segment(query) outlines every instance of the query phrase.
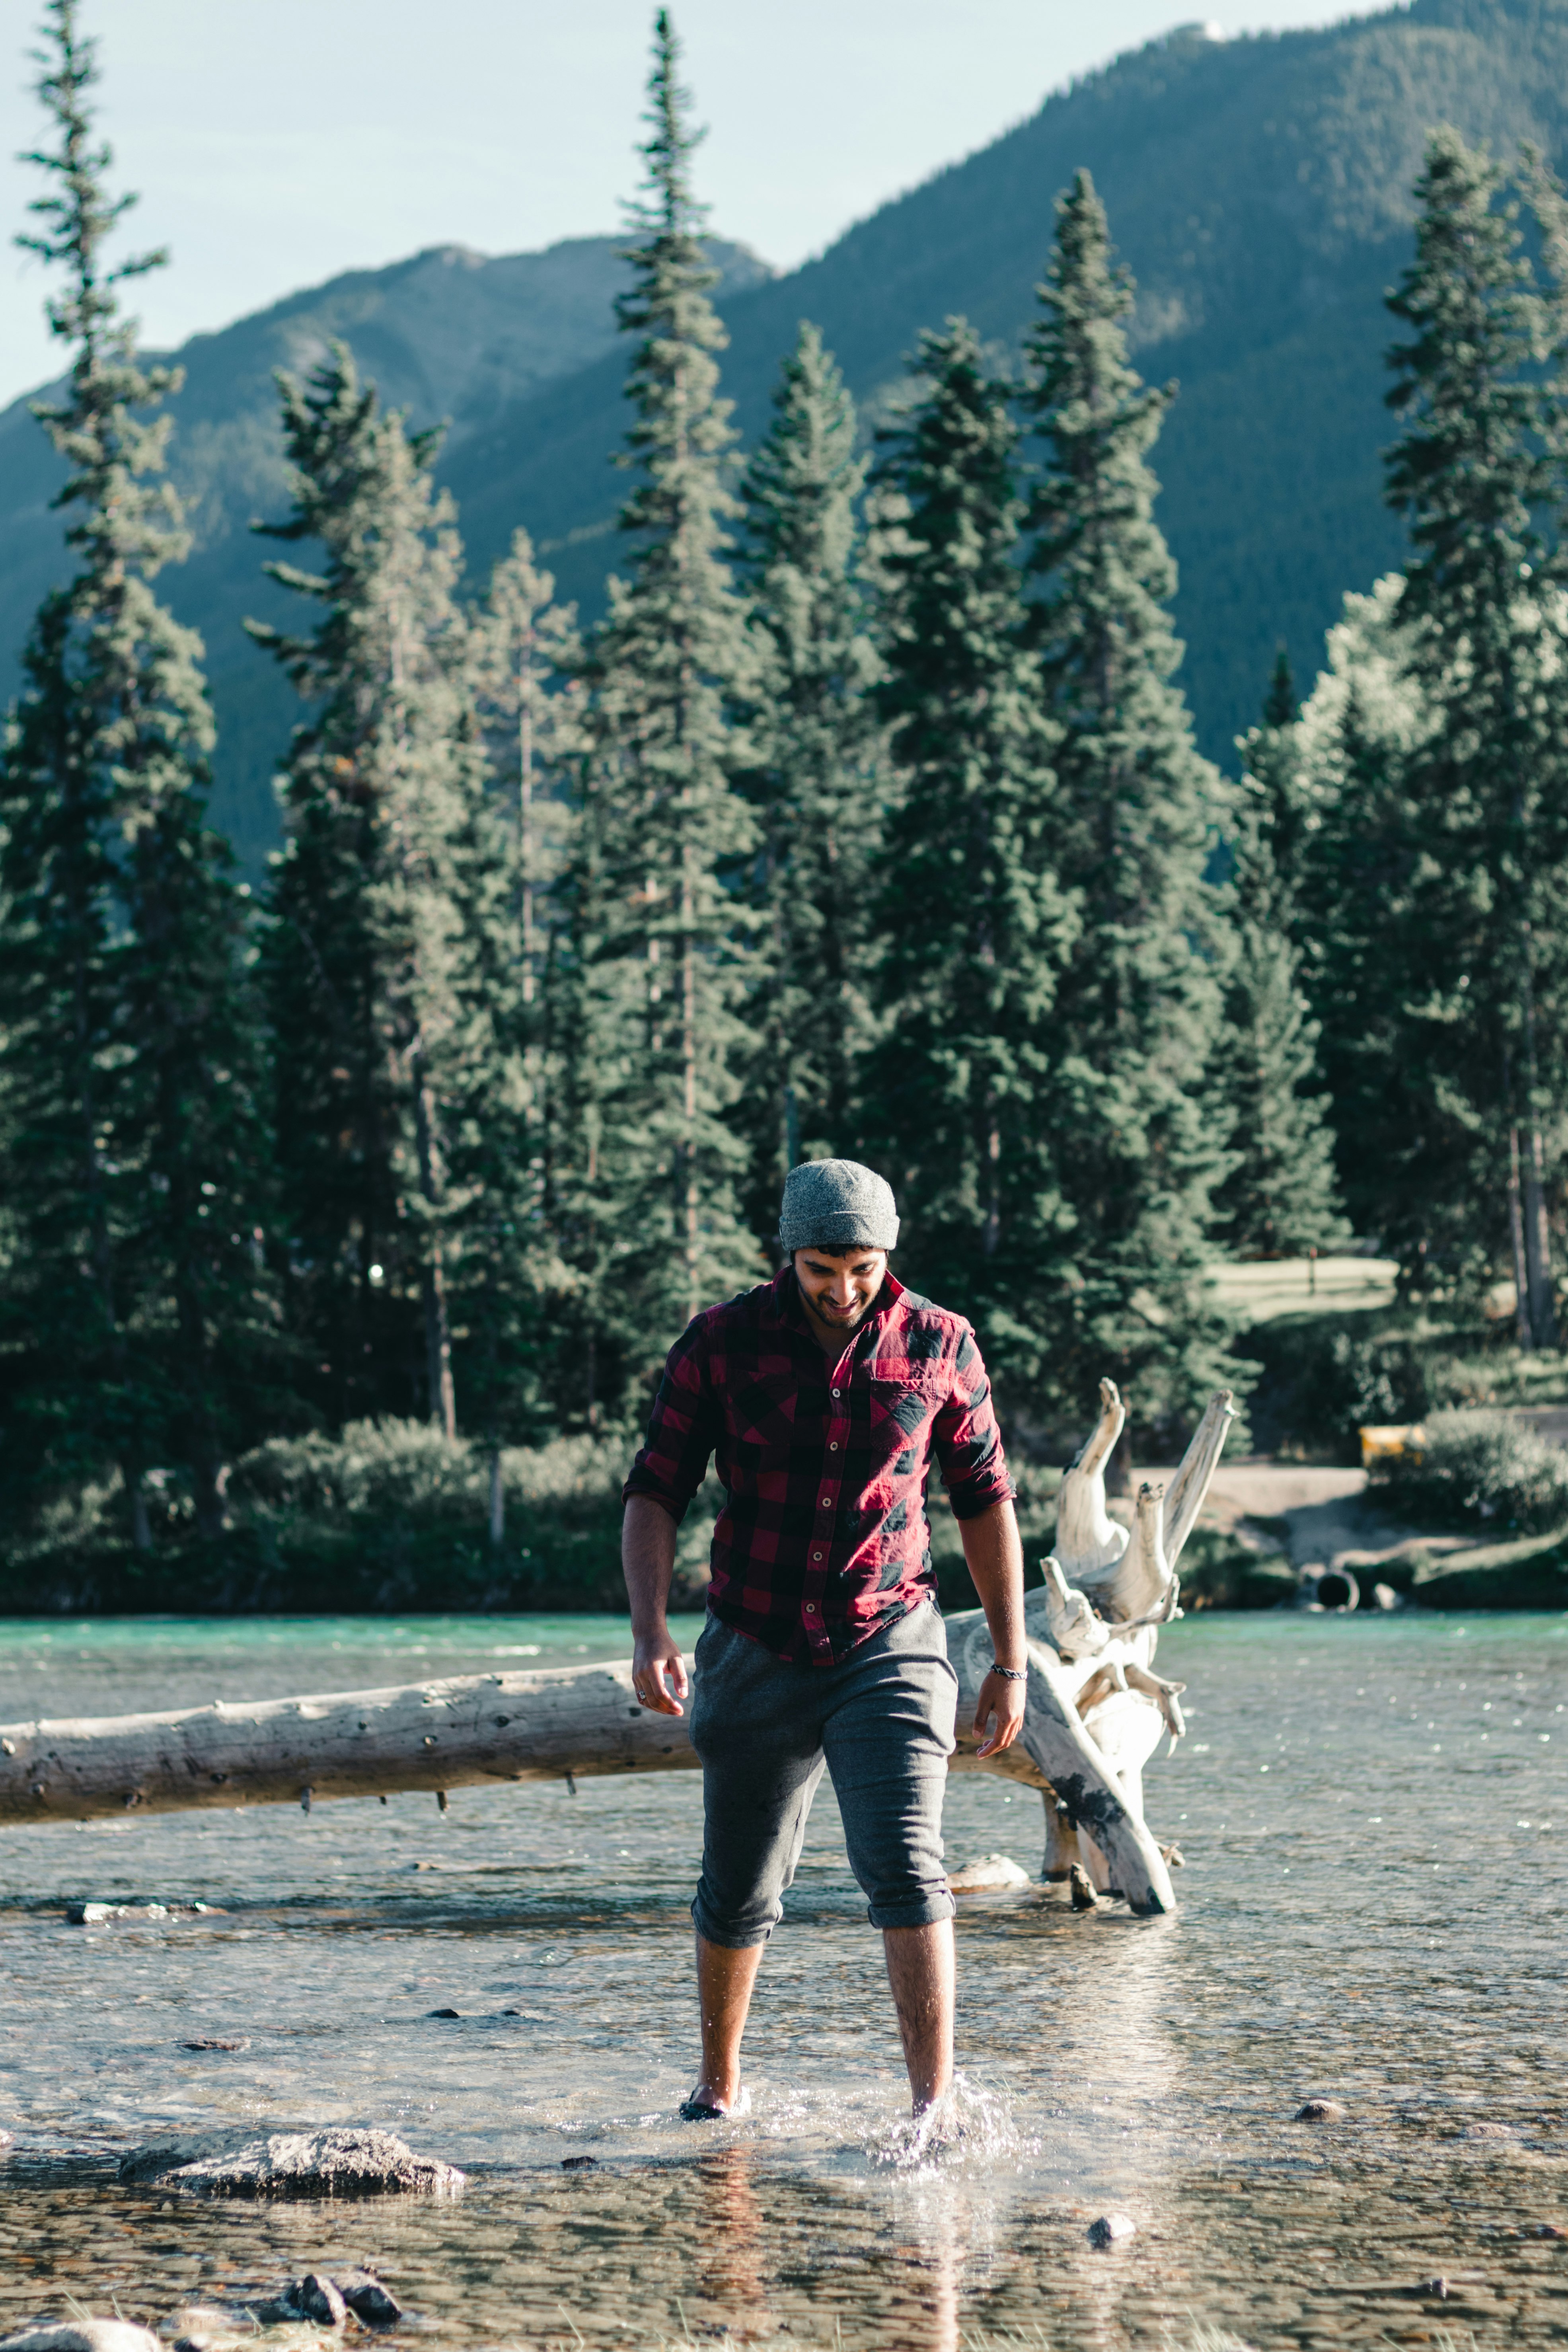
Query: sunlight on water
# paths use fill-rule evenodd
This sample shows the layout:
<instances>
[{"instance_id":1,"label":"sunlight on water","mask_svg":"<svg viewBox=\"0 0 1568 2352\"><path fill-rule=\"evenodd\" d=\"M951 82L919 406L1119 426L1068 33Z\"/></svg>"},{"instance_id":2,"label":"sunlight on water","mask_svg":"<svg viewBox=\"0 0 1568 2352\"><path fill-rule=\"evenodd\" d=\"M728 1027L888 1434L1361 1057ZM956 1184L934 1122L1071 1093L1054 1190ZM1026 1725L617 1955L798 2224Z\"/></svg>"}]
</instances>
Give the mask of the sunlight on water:
<instances>
[{"instance_id":1,"label":"sunlight on water","mask_svg":"<svg viewBox=\"0 0 1568 2352\"><path fill-rule=\"evenodd\" d=\"M1079 1916L1042 1885L964 1898L959 1916L961 2077L950 2103L913 2124L879 1950L825 1793L761 1979L747 2051L751 2114L717 2126L678 2121L695 2058L687 1908L701 1853L697 1776L454 1792L446 1816L427 1796L0 1832L0 2122L17 2142L0 2179L0 2330L66 2303L162 2322L192 2302L256 2299L317 2263L374 2261L433 2347L760 2342L880 2347L1146 2345L1194 2352L1326 2342L1549 2345L1568 2331L1568 2137L1563 2061L1568 1620L1405 1615L1380 1619L1198 1618L1164 1637L1161 1664L1188 1682L1193 1739L1148 1775L1151 1822L1184 1851L1178 1919L1140 1924L1119 1906ZM613 1619L480 1619L0 1624L0 1722L368 1686L488 1669L498 1655L563 1663L626 1654L626 1628ZM311 2208L216 2207L119 2188L114 2161L156 2128L379 2123L470 2173L461 2200ZM971 1774L948 1793L949 1860L1002 1851L1037 1872L1044 1832L1037 1797ZM68 1900L164 1906L99 1928L67 1925ZM1128 2213L1138 2234L1096 2253L1086 2229L1109 2210ZM1312 2095L1341 2103L1342 2121L1295 2123Z\"/></svg>"}]
</instances>

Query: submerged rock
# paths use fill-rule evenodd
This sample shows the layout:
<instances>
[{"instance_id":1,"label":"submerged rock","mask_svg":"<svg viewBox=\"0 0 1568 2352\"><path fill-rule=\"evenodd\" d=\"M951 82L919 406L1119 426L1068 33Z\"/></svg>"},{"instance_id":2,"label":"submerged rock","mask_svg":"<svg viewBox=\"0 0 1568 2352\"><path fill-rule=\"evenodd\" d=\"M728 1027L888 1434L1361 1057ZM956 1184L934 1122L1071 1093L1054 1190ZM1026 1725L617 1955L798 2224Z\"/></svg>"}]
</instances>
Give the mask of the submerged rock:
<instances>
[{"instance_id":1,"label":"submerged rock","mask_svg":"<svg viewBox=\"0 0 1568 2352\"><path fill-rule=\"evenodd\" d=\"M123 2158L119 2176L126 2184L159 2184L220 2196L258 2198L355 2197L393 2193L453 2193L463 2188L464 2175L453 2166L418 2156L399 2137L376 2127L336 2128L259 2134L240 2129L151 2143Z\"/></svg>"},{"instance_id":2,"label":"submerged rock","mask_svg":"<svg viewBox=\"0 0 1568 2352\"><path fill-rule=\"evenodd\" d=\"M1468 2140L1489 2140L1512 2142L1519 2140L1521 2136L1517 2127L1505 2123L1485 2120L1468 2122L1463 2128L1461 2137Z\"/></svg>"},{"instance_id":3,"label":"submerged rock","mask_svg":"<svg viewBox=\"0 0 1568 2352\"><path fill-rule=\"evenodd\" d=\"M1306 2100L1298 2110L1293 2119L1300 2122L1318 2122L1341 2120L1347 2112L1342 2104L1331 2098L1314 2097Z\"/></svg>"},{"instance_id":4,"label":"submerged rock","mask_svg":"<svg viewBox=\"0 0 1568 2352\"><path fill-rule=\"evenodd\" d=\"M238 2053L247 2052L252 2046L249 2037L223 2037L212 2036L187 2039L180 2045L187 2051Z\"/></svg>"},{"instance_id":5,"label":"submerged rock","mask_svg":"<svg viewBox=\"0 0 1568 2352\"><path fill-rule=\"evenodd\" d=\"M1089 2243L1098 2249L1105 2249L1131 2238L1136 2234L1136 2224L1127 2214L1114 2211L1098 2218L1089 2225L1087 2233Z\"/></svg>"},{"instance_id":6,"label":"submerged rock","mask_svg":"<svg viewBox=\"0 0 1568 2352\"><path fill-rule=\"evenodd\" d=\"M995 1853L982 1856L966 1864L949 1876L949 1887L953 1894L1023 1887L1031 1884L1029 1874L1010 1857Z\"/></svg>"},{"instance_id":7,"label":"submerged rock","mask_svg":"<svg viewBox=\"0 0 1568 2352\"><path fill-rule=\"evenodd\" d=\"M41 2322L19 2333L0 2338L0 2352L165 2352L157 2336L139 2326L115 2319L89 2318Z\"/></svg>"}]
</instances>

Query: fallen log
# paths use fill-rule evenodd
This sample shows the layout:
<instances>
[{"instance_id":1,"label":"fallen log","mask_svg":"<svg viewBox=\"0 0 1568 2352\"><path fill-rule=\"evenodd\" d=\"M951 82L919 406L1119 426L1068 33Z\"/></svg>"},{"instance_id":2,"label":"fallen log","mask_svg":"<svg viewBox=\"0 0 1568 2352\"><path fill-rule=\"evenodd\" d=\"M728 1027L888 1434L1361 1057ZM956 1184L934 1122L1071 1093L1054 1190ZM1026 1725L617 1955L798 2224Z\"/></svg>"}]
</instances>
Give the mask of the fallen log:
<instances>
[{"instance_id":1,"label":"fallen log","mask_svg":"<svg viewBox=\"0 0 1568 2352\"><path fill-rule=\"evenodd\" d=\"M0 1727L0 1825L84 1821L137 1811L156 1812L426 1792L533 1780L582 1779L695 1768L687 1719L648 1714L636 1702L629 1663L486 1674L380 1689L96 1719L45 1720ZM1031 1669L1023 1731L1015 1748L982 1762L969 1727L992 1648L982 1612L949 1618L949 1650L960 1680L958 1769L983 1769L1039 1789L1047 1802L1047 1876L1067 1879L1077 1862L1102 1891L1122 1895L1140 1914L1175 1909L1167 1866L1142 1815L1142 1771L1163 1731L1181 1736L1180 1689L1150 1673L1160 1625L1177 1613L1174 1565L1217 1460L1231 1407L1227 1391L1214 1399L1167 1499L1143 1487L1131 1532L1106 1513L1102 1473L1124 1416L1113 1385L1104 1382L1098 1429L1063 1479L1056 1551L1044 1564L1047 1584L1026 1601Z\"/></svg>"}]
</instances>

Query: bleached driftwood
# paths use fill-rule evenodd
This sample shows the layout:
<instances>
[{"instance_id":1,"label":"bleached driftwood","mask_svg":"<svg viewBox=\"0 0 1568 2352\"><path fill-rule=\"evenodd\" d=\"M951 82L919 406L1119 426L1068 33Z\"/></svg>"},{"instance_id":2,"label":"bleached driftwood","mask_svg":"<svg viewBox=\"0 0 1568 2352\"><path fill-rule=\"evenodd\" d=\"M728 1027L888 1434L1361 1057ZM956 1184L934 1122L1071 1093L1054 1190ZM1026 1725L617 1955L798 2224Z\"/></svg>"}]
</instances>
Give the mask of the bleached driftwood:
<instances>
[{"instance_id":1,"label":"bleached driftwood","mask_svg":"<svg viewBox=\"0 0 1568 2352\"><path fill-rule=\"evenodd\" d=\"M592 1664L435 1680L413 1685L101 1719L46 1720L0 1728L0 1824L71 1822L120 1814L385 1795L396 1791L447 1792L466 1787L694 1768L687 1721L647 1714L636 1702L629 1665ZM950 1651L961 1681L959 1768L989 1769L1040 1789L1047 1801L1047 1874L1064 1878L1080 1857L1098 1887L1119 1892L1142 1914L1174 1908L1167 1866L1142 1818L1142 1771L1165 1727L1180 1737L1179 1689L1151 1673L1159 1625L1177 1612L1173 1569L1218 1456L1230 1411L1228 1391L1214 1399L1167 1498L1144 1488L1131 1537L1105 1511L1103 1468L1124 1417L1113 1384L1103 1383L1100 1423L1062 1483L1057 1542L1043 1588L1026 1602L1032 1668L1023 1735L1012 1751L981 1764L968 1725L993 1652L980 1611L949 1619Z\"/></svg>"}]
</instances>

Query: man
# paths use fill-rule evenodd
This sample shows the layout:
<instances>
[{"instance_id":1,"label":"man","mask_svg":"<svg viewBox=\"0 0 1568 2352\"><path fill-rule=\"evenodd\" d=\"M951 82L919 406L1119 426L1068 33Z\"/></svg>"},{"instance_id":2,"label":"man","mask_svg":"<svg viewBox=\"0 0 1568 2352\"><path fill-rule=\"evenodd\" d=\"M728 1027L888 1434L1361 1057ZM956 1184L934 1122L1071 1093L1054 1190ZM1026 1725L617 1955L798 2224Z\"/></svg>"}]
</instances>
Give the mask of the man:
<instances>
[{"instance_id":1,"label":"man","mask_svg":"<svg viewBox=\"0 0 1568 2352\"><path fill-rule=\"evenodd\" d=\"M633 1618L635 1688L645 1708L680 1716L689 1679L665 1620L679 1523L714 1455L728 1498L713 1531L708 1623L698 1643L691 1736L704 1769L705 1832L702 1874L694 1904L702 2047L702 2076L680 2113L693 2121L742 2111L740 2049L755 1975L799 1857L812 1797L826 1763L840 1804L851 1866L880 1930L917 2116L947 2090L952 2072L953 1905L942 1864L941 1818L957 1695L931 1567L923 1491L933 1459L946 1486L996 1652L976 1708L982 1756L1010 1746L1023 1720L1026 1664L1021 1550L1006 1467L984 1366L969 1324L904 1288L887 1269L900 1230L892 1192L879 1174L848 1160L799 1165L786 1179L779 1234L787 1262L774 1281L696 1317L669 1352L645 1444L626 1483L623 1559Z\"/></svg>"}]
</instances>

